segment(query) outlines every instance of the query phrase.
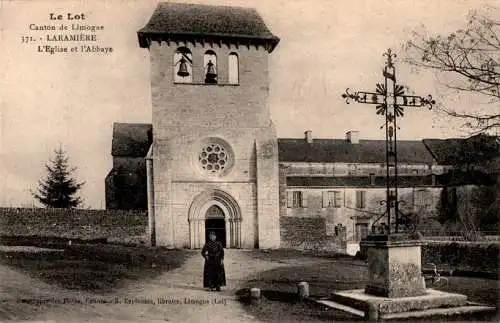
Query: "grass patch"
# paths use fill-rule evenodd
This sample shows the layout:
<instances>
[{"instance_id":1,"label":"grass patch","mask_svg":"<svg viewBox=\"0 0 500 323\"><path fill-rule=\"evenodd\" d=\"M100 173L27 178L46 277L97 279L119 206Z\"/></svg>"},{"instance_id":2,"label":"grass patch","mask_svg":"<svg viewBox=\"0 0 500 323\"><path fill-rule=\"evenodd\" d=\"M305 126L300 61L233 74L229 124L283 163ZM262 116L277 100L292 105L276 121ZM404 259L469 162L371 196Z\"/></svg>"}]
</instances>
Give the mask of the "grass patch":
<instances>
[{"instance_id":1,"label":"grass patch","mask_svg":"<svg viewBox=\"0 0 500 323\"><path fill-rule=\"evenodd\" d=\"M239 290L237 294L239 300L244 304L247 311L262 321L296 322L301 321L358 321L362 320L356 316L326 307L310 301L302 302L298 300L296 284L302 281L309 282L310 295L314 297L328 297L334 290L362 289L366 286L368 277L367 267L363 262L335 255L305 256L300 252L294 251L278 250L269 252L256 252L254 256L256 258L292 264L298 260L305 265L285 266L255 274L247 278L246 289ZM449 284L439 290L465 294L472 301L498 306L499 288L497 281L485 279L458 277L449 277ZM475 313L477 314L446 317L431 318L438 321L462 321L466 320L491 321L496 317L497 313ZM250 303L249 289L253 287L261 288L262 300L258 303ZM406 321L428 322L429 318L416 320L412 319ZM332 261L325 262L324 257L332 258Z\"/></svg>"},{"instance_id":2,"label":"grass patch","mask_svg":"<svg viewBox=\"0 0 500 323\"><path fill-rule=\"evenodd\" d=\"M164 272L180 267L184 262L188 254L183 250L168 250L164 248L151 248L143 246L129 246L102 244L84 244L80 245L66 245L62 251L44 250L38 252L10 251L0 252L0 263L28 274L31 277L71 290L90 291L103 294L112 292L117 289L122 287L127 280L136 280L152 278Z\"/></svg>"},{"instance_id":3,"label":"grass patch","mask_svg":"<svg viewBox=\"0 0 500 323\"><path fill-rule=\"evenodd\" d=\"M360 288L364 288L367 282L367 267L356 262L333 262L329 263L319 263L303 266L290 266L282 267L256 274L248 278L248 282L249 286L261 288L263 290L272 290L292 293L296 293L296 284L302 281L309 282L310 292L310 296L322 297L329 296L333 290L340 290Z\"/></svg>"}]
</instances>

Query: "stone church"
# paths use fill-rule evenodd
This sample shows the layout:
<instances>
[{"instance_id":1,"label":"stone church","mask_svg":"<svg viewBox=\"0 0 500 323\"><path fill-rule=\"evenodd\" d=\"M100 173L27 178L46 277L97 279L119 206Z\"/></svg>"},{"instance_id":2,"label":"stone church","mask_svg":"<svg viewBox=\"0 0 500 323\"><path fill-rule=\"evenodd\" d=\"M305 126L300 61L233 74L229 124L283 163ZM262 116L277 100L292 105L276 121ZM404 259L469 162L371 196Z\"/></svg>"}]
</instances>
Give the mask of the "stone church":
<instances>
[{"instance_id":1,"label":"stone church","mask_svg":"<svg viewBox=\"0 0 500 323\"><path fill-rule=\"evenodd\" d=\"M138 32L139 45L150 52L152 104L152 143L147 154L148 209L157 244L175 247L201 248L205 240L207 229L214 230L227 247L241 248L279 248L278 151L276 130L271 120L267 99L269 93L268 56L277 46L279 39L270 32L257 12L253 9L170 3L160 3L145 27Z\"/></svg>"},{"instance_id":2,"label":"stone church","mask_svg":"<svg viewBox=\"0 0 500 323\"><path fill-rule=\"evenodd\" d=\"M358 131L348 131L344 139L316 139L306 130L304 138L278 138L267 101L269 90L268 57L278 45L279 38L272 34L256 10L247 8L190 4L160 3L144 28L138 31L139 46L149 51L151 71L152 124L114 123L112 146L113 168L106 178L106 207L118 209L148 209L151 243L176 248L201 248L209 231L214 231L227 248L277 248L281 247L345 250L366 236L383 208L379 203L385 193L385 142L380 140L362 140ZM422 140L398 142L400 189L409 211L420 212L435 209L453 162L443 156L443 147L449 146L447 140Z\"/></svg>"}]
</instances>

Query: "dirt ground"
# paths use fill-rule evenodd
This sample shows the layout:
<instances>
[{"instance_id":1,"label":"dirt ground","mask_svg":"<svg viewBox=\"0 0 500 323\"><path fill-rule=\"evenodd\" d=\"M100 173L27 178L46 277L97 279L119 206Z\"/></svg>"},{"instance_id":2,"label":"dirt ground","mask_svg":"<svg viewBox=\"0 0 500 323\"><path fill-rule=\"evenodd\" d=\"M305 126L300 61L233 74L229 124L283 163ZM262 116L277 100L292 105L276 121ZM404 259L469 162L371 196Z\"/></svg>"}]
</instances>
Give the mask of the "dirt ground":
<instances>
[{"instance_id":1,"label":"dirt ground","mask_svg":"<svg viewBox=\"0 0 500 323\"><path fill-rule=\"evenodd\" d=\"M157 275L148 276L137 273L124 280L117 288L102 290L71 289L63 286L75 286L70 282L64 282L72 276L62 275L72 263L52 263L64 267L62 271L52 267L44 267L45 274L50 271L51 281L37 276L40 271L35 268L29 271L17 263L8 266L0 264L0 321L9 320L18 321L25 320L73 322L78 321L105 322L121 321L140 322L168 321L173 322L251 322L268 321L339 320L344 321L350 318L339 313L321 314L317 309L285 300L288 294L294 290L296 281L304 279L310 283L312 293L320 294L327 293L334 289L349 289L365 283L366 267L363 263L345 259L332 259L304 255L297 252L280 251L267 253L259 250L226 250L225 265L228 286L220 292L207 292L202 287L203 260L198 251L185 250L166 254L186 259L178 268L161 271ZM494 302L498 297L498 281L452 277L449 290L470 295L472 300ZM237 299L240 290L258 286L268 292L267 301L257 307L248 307ZM90 279L103 270L85 269L85 279ZM288 292L277 295L276 301L268 291ZM102 275L94 279L106 286ZM119 272L121 276L132 267L126 267ZM24 257L22 261L26 263L28 258ZM111 279L113 275L103 276Z\"/></svg>"},{"instance_id":2,"label":"dirt ground","mask_svg":"<svg viewBox=\"0 0 500 323\"><path fill-rule=\"evenodd\" d=\"M256 318L248 314L235 296L236 291L246 287L246 277L253 276L257 273L288 265L286 261L278 262L252 257L252 251L238 250L227 250L225 264L228 286L220 292L207 292L202 287L202 278L203 260L198 251L187 251L189 255L186 261L181 267L164 273L156 277L144 280L127 282L124 287L110 293L103 294L68 290L42 281L12 268L0 265L0 320L89 321L149 321L194 322L212 321L217 322L257 322ZM304 257L301 261L310 263L311 259ZM314 259L318 262L328 261L323 259ZM290 260L294 265L298 264L297 260Z\"/></svg>"}]
</instances>

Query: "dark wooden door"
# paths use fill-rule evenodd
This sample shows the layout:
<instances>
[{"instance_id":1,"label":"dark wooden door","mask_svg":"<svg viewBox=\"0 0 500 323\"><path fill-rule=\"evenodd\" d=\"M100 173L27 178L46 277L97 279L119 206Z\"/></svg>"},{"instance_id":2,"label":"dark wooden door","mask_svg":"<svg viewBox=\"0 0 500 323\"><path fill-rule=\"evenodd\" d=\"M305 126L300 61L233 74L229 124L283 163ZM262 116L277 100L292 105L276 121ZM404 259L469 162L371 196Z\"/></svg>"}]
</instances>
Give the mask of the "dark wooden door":
<instances>
[{"instance_id":1,"label":"dark wooden door","mask_svg":"<svg viewBox=\"0 0 500 323\"><path fill-rule=\"evenodd\" d=\"M205 238L207 242L209 238L208 236L211 231L215 232L218 241L222 243L225 248L226 246L226 235L225 220L222 218L210 218L205 220Z\"/></svg>"}]
</instances>

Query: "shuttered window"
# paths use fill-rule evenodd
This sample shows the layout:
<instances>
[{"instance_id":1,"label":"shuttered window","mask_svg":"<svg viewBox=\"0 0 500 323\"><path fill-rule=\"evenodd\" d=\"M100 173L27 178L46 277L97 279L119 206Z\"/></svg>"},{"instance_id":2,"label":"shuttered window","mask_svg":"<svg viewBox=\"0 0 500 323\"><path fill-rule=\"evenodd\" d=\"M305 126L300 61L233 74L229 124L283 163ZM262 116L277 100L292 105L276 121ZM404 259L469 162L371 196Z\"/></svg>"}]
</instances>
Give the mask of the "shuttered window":
<instances>
[{"instance_id":1,"label":"shuttered window","mask_svg":"<svg viewBox=\"0 0 500 323\"><path fill-rule=\"evenodd\" d=\"M305 192L299 191L290 191L288 192L287 193L287 207L290 208L294 208L307 207L307 196Z\"/></svg>"},{"instance_id":2,"label":"shuttered window","mask_svg":"<svg viewBox=\"0 0 500 323\"><path fill-rule=\"evenodd\" d=\"M414 193L414 206L417 208L427 208L431 206L432 204L432 196L430 191L426 190L416 190Z\"/></svg>"},{"instance_id":3,"label":"shuttered window","mask_svg":"<svg viewBox=\"0 0 500 323\"><path fill-rule=\"evenodd\" d=\"M327 191L323 192L323 208L331 207L340 208L342 205L342 196L341 191Z\"/></svg>"},{"instance_id":4,"label":"shuttered window","mask_svg":"<svg viewBox=\"0 0 500 323\"><path fill-rule=\"evenodd\" d=\"M356 223L355 228L355 239L356 241L360 241L366 238L367 237L369 232L367 223Z\"/></svg>"},{"instance_id":5,"label":"shuttered window","mask_svg":"<svg viewBox=\"0 0 500 323\"><path fill-rule=\"evenodd\" d=\"M308 207L308 203L307 194L306 192L299 192L301 193L300 196L300 201L301 201L299 206L296 207L301 207L306 208Z\"/></svg>"},{"instance_id":6,"label":"shuttered window","mask_svg":"<svg viewBox=\"0 0 500 323\"><path fill-rule=\"evenodd\" d=\"M370 175L369 173L370 185L375 185L375 181L376 177L375 179L375 174L371 173Z\"/></svg>"},{"instance_id":7,"label":"shuttered window","mask_svg":"<svg viewBox=\"0 0 500 323\"><path fill-rule=\"evenodd\" d=\"M361 209L362 209L366 208L366 191L356 191L356 208Z\"/></svg>"}]
</instances>

